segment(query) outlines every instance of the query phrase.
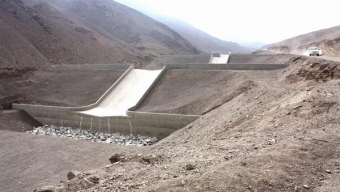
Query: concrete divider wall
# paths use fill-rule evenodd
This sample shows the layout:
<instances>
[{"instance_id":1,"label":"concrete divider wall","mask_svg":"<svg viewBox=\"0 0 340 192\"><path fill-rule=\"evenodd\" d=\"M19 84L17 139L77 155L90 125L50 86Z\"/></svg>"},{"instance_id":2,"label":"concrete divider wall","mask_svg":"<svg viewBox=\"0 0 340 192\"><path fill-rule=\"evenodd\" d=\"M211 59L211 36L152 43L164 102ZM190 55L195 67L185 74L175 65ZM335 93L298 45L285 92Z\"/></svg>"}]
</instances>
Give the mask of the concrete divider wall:
<instances>
[{"instance_id":1,"label":"concrete divider wall","mask_svg":"<svg viewBox=\"0 0 340 192\"><path fill-rule=\"evenodd\" d=\"M207 63L209 62L211 58L211 54L203 54L199 55L178 55L164 56L162 57L164 65L175 63L175 64L188 63L194 64L199 63Z\"/></svg>"},{"instance_id":2,"label":"concrete divider wall","mask_svg":"<svg viewBox=\"0 0 340 192\"><path fill-rule=\"evenodd\" d=\"M212 53L211 56L209 60L209 63L211 63L212 59L213 61L214 55Z\"/></svg>"},{"instance_id":3,"label":"concrete divider wall","mask_svg":"<svg viewBox=\"0 0 340 192\"><path fill-rule=\"evenodd\" d=\"M260 54L256 55L250 54L231 54L229 58L228 64L261 64L266 63L271 60L271 58L275 55L265 54Z\"/></svg>"},{"instance_id":4,"label":"concrete divider wall","mask_svg":"<svg viewBox=\"0 0 340 192\"><path fill-rule=\"evenodd\" d=\"M162 76L166 71L167 70L166 66L162 68L162 70L155 80L154 80L150 86L141 98L136 105L128 109L128 111L132 111L137 109L138 107L142 102L148 94L150 91L155 85Z\"/></svg>"},{"instance_id":5,"label":"concrete divider wall","mask_svg":"<svg viewBox=\"0 0 340 192\"><path fill-rule=\"evenodd\" d=\"M76 114L62 108L45 106L39 106L19 104L13 104L13 108L25 111L42 124L51 125L70 127L109 133L119 132L124 134L128 134L132 133L138 135L154 136L158 138L163 138L169 135L173 132L186 126L199 118L201 116L193 115L166 114L148 113L129 111L127 112L128 116L120 117L94 117Z\"/></svg>"},{"instance_id":6,"label":"concrete divider wall","mask_svg":"<svg viewBox=\"0 0 340 192\"><path fill-rule=\"evenodd\" d=\"M211 70L275 70L282 69L288 67L288 65L286 64L169 64L165 67L167 67L167 69L192 69Z\"/></svg>"},{"instance_id":7,"label":"concrete divider wall","mask_svg":"<svg viewBox=\"0 0 340 192\"><path fill-rule=\"evenodd\" d=\"M129 64L74 64L70 65L53 65L52 68L59 70L108 70L123 69L127 69L131 67L131 65Z\"/></svg>"}]
</instances>

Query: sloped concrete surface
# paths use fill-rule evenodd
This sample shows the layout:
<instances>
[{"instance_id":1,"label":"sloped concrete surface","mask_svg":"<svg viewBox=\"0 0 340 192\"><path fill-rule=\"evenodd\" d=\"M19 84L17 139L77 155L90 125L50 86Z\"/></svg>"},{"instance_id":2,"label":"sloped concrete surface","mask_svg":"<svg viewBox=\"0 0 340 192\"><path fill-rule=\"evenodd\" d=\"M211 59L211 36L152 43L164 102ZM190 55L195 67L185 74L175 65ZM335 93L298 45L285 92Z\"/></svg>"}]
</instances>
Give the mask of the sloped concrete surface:
<instances>
[{"instance_id":1,"label":"sloped concrete surface","mask_svg":"<svg viewBox=\"0 0 340 192\"><path fill-rule=\"evenodd\" d=\"M83 114L99 117L122 116L127 116L126 113L128 109L136 105L158 76L161 72L161 70L150 71L148 70L133 69L119 84L114 90L110 92L108 96L96 107L86 111L82 111L78 113Z\"/></svg>"},{"instance_id":2,"label":"sloped concrete surface","mask_svg":"<svg viewBox=\"0 0 340 192\"><path fill-rule=\"evenodd\" d=\"M213 57L210 62L212 64L226 64L228 63L229 55L222 55L222 54L218 57Z\"/></svg>"}]
</instances>

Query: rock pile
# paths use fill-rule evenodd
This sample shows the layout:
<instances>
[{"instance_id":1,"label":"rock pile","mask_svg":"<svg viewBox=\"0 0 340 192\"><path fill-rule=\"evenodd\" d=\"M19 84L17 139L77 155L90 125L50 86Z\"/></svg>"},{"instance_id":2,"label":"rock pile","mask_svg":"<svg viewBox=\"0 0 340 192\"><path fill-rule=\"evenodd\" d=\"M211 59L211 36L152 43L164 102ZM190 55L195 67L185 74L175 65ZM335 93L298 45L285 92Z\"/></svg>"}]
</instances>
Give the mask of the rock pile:
<instances>
[{"instance_id":1,"label":"rock pile","mask_svg":"<svg viewBox=\"0 0 340 192\"><path fill-rule=\"evenodd\" d=\"M151 145L157 142L158 140L157 138L144 136L125 135L118 133L112 133L114 134L96 132L85 130L77 129L73 129L69 127L64 127L50 126L44 125L46 126L39 127L27 132L34 135L44 135L61 137L74 139L77 140L84 140L103 143L125 145L142 146L146 146Z\"/></svg>"}]
</instances>

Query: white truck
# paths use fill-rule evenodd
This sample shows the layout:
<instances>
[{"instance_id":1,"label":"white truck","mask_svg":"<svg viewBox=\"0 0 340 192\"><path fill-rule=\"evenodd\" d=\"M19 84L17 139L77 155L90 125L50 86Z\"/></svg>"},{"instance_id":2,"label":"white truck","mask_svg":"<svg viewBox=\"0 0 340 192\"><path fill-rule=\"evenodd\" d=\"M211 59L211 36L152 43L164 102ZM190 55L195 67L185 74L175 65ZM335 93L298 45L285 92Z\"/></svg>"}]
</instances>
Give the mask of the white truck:
<instances>
[{"instance_id":1,"label":"white truck","mask_svg":"<svg viewBox=\"0 0 340 192\"><path fill-rule=\"evenodd\" d=\"M321 56L323 54L321 49L320 49L317 47L310 47L309 50L309 56L314 56L312 55Z\"/></svg>"}]
</instances>

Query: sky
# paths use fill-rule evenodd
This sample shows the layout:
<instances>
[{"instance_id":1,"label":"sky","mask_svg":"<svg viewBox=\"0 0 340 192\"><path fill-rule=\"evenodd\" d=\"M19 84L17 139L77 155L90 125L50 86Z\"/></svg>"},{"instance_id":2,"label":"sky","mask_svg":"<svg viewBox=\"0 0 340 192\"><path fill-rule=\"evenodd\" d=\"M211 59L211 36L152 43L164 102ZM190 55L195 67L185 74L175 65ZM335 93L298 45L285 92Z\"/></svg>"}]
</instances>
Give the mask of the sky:
<instances>
[{"instance_id":1,"label":"sky","mask_svg":"<svg viewBox=\"0 0 340 192\"><path fill-rule=\"evenodd\" d=\"M340 25L340 17L339 13L340 7L340 1L336 0L242 0L115 0L118 2L129 5L135 4L151 11L162 14L185 21L195 27L223 40L232 41L240 43L247 42L262 42L266 44L278 42L298 35L303 34L322 29Z\"/></svg>"}]
</instances>

